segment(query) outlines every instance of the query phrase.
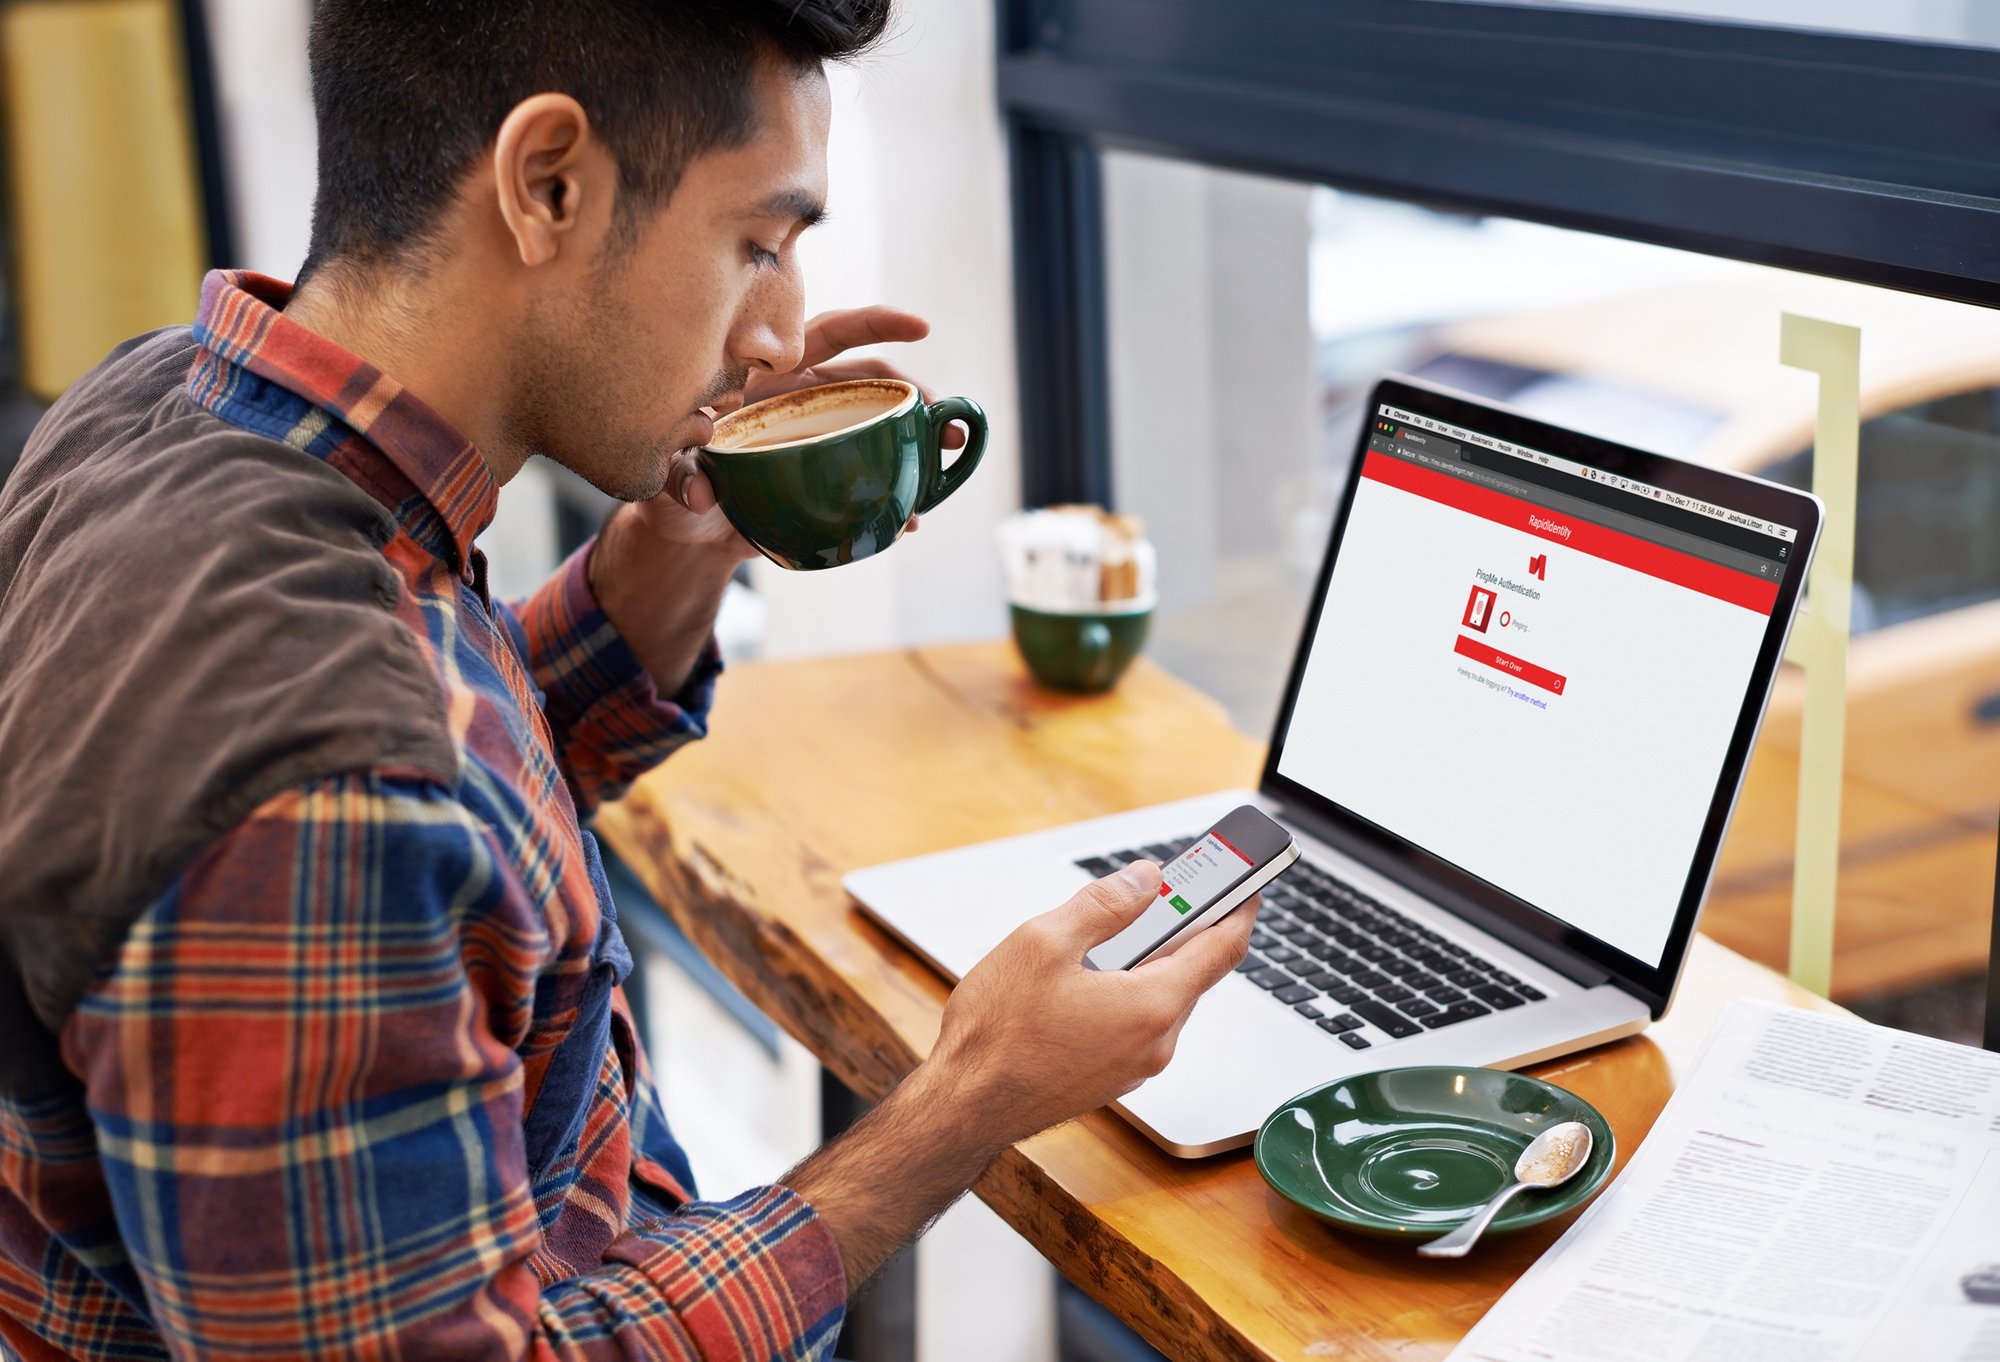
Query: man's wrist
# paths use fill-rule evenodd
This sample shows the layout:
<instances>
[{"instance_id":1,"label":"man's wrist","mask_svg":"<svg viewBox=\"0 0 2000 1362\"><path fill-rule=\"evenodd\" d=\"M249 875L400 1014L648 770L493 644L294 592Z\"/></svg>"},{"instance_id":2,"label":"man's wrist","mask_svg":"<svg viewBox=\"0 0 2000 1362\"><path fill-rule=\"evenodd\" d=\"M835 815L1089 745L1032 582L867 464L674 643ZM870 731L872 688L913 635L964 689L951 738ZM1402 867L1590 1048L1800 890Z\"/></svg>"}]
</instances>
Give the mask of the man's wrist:
<instances>
[{"instance_id":1,"label":"man's wrist","mask_svg":"<svg viewBox=\"0 0 2000 1362\"><path fill-rule=\"evenodd\" d=\"M782 1181L808 1200L837 1239L850 1292L860 1286L877 1268L983 1176L1007 1144L990 1129L992 1109L983 1107L978 1090L964 1081L967 1075L933 1059L919 1065L848 1132L792 1170Z\"/></svg>"},{"instance_id":2,"label":"man's wrist","mask_svg":"<svg viewBox=\"0 0 2000 1362\"><path fill-rule=\"evenodd\" d=\"M719 589L731 577L742 559L727 544L677 542L656 534L642 523L636 507L628 503L617 507L601 527L586 562L586 581L602 606L625 584L656 574L671 564L674 575L698 581L712 578Z\"/></svg>"},{"instance_id":3,"label":"man's wrist","mask_svg":"<svg viewBox=\"0 0 2000 1362\"><path fill-rule=\"evenodd\" d=\"M623 507L605 523L584 562L584 577L594 601L663 695L677 694L689 678L711 636L718 609L736 564L728 552L709 545L673 541L634 519L634 507Z\"/></svg>"},{"instance_id":4,"label":"man's wrist","mask_svg":"<svg viewBox=\"0 0 2000 1362\"><path fill-rule=\"evenodd\" d=\"M920 1112L936 1141L964 1153L969 1180L975 1178L1016 1139L1026 1136L1007 1127L1003 1119L1009 1104L1003 1094L981 1069L959 1054L938 1050L912 1070L891 1094L891 1100L907 1104L913 1112Z\"/></svg>"}]
</instances>

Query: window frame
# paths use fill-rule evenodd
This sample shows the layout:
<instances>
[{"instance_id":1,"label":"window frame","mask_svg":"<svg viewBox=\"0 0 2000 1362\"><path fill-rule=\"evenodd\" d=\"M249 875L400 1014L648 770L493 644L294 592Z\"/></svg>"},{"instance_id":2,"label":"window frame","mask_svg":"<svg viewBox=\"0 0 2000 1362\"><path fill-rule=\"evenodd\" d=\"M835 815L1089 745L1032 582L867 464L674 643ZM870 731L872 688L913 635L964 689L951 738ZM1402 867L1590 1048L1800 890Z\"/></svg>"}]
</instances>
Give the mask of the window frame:
<instances>
[{"instance_id":1,"label":"window frame","mask_svg":"<svg viewBox=\"0 0 2000 1362\"><path fill-rule=\"evenodd\" d=\"M1078 0L998 0L997 90L1010 144L1025 504L1112 499L1101 155L1113 147L1282 176L1467 212L1503 215L1992 306L2000 299L2000 164L1989 129L2000 127L2000 50L1713 21L1457 0Z\"/></svg>"}]
</instances>

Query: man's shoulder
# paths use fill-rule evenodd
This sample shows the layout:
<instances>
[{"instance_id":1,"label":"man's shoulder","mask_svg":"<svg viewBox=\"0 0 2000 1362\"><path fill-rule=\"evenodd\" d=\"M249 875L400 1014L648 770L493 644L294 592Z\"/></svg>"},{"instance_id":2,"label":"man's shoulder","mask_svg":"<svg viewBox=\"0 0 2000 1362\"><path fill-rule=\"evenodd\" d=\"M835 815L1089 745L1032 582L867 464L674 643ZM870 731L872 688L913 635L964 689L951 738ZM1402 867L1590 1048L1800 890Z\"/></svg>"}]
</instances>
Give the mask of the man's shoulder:
<instances>
[{"instance_id":1,"label":"man's shoulder","mask_svg":"<svg viewBox=\"0 0 2000 1362\"><path fill-rule=\"evenodd\" d=\"M323 459L223 420L189 399L186 383L196 344L183 326L128 341L74 386L47 414L0 498L0 716L15 706L64 707L53 686L65 666L73 690L98 690L90 709L121 742L146 742L142 717L176 729L190 725L223 747L227 734L289 726L320 734L370 734L350 765L454 769L439 684L409 628L395 614L400 575L382 552L398 530L390 509Z\"/></svg>"},{"instance_id":2,"label":"man's shoulder","mask_svg":"<svg viewBox=\"0 0 2000 1362\"><path fill-rule=\"evenodd\" d=\"M74 383L56 401L37 424L23 452L10 486L44 481L58 474L84 450L99 449L138 435L151 421L176 414L170 398L184 394L186 379L197 349L190 327L176 325L124 341ZM200 411L190 403L185 403L187 415Z\"/></svg>"},{"instance_id":3,"label":"man's shoulder","mask_svg":"<svg viewBox=\"0 0 2000 1362\"><path fill-rule=\"evenodd\" d=\"M0 963L14 946L68 940L71 968L27 982L36 1014L53 1031L94 964L193 855L271 796L317 777L364 769L404 770L452 787L459 772L438 679L415 635L396 615L399 575L382 553L396 525L381 503L320 458L222 421L189 399L185 385L195 346L184 328L128 342L52 407L0 497L0 768L18 776L0 783Z\"/></svg>"},{"instance_id":4,"label":"man's shoulder","mask_svg":"<svg viewBox=\"0 0 2000 1362\"><path fill-rule=\"evenodd\" d=\"M189 398L187 377L197 349L188 328L178 326L127 341L74 385L39 422L14 473L0 493L0 638L81 631L92 634L96 657L109 662L141 651L185 669L253 677L273 651L310 675L306 655L285 646L286 639L328 645L355 634L409 642L391 611L397 574L381 552L397 531L391 511L332 465L284 442L226 422ZM0 704L18 677L0 646ZM368 672L348 670L345 681L367 684ZM49 626L84 615L62 631ZM241 627L254 619L264 633Z\"/></svg>"},{"instance_id":5,"label":"man's shoulder","mask_svg":"<svg viewBox=\"0 0 2000 1362\"><path fill-rule=\"evenodd\" d=\"M200 350L188 326L164 328L123 342L70 386L39 420L26 443L13 476L0 489L0 517L11 517L25 501L76 485L78 479L188 474L196 462L186 459L160 460L160 452L193 444L205 455L219 453L256 458L280 442L224 421L191 399L188 380ZM319 470L342 483L347 481L322 464ZM234 381L259 381L240 373Z\"/></svg>"}]
</instances>

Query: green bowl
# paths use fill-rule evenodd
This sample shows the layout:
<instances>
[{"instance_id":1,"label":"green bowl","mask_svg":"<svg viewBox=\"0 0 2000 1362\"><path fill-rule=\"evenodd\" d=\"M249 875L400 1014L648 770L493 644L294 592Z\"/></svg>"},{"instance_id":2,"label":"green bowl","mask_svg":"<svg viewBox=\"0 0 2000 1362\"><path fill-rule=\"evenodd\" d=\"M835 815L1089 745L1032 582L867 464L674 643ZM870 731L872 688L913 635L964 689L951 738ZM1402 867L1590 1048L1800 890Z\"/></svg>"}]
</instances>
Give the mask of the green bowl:
<instances>
[{"instance_id":1,"label":"green bowl","mask_svg":"<svg viewBox=\"0 0 2000 1362\"><path fill-rule=\"evenodd\" d=\"M1537 1224L1580 1206L1604 1185L1613 1167L1616 1139L1600 1112L1576 1095L1538 1079L1495 1069L1434 1066L1386 1070L1335 1080L1286 1101L1265 1121L1255 1140L1255 1163L1268 1184L1288 1200L1332 1224L1374 1235L1428 1240L1458 1226L1513 1180L1513 1163L1538 1133L1563 1121L1580 1121L1592 1131L1593 1150L1584 1168L1557 1189L1520 1192L1486 1231L1497 1234Z\"/></svg>"},{"instance_id":2,"label":"green bowl","mask_svg":"<svg viewBox=\"0 0 2000 1362\"><path fill-rule=\"evenodd\" d=\"M1150 601L1086 611L1060 612L1039 609L1015 603L1010 606L1014 641L1028 669L1038 683L1052 689L1079 694L1097 694L1112 688L1143 648L1154 608Z\"/></svg>"}]
</instances>

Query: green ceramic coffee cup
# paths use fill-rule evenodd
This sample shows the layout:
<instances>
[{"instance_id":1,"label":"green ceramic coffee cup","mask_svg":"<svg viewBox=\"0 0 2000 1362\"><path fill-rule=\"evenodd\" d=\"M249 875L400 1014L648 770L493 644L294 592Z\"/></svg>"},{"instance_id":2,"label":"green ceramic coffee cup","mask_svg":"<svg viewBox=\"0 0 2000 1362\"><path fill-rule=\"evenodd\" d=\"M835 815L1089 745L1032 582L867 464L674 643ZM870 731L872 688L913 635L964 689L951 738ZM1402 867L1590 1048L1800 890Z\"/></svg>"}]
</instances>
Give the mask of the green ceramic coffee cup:
<instances>
[{"instance_id":1,"label":"green ceramic coffee cup","mask_svg":"<svg viewBox=\"0 0 2000 1362\"><path fill-rule=\"evenodd\" d=\"M912 515L930 511L965 483L981 459L987 438L986 418L978 403L958 396L926 404L914 384L892 379L868 379L808 388L759 402L717 419L714 435L701 451L701 462L725 514L742 536L775 564L798 571L833 567L868 558L894 544ZM964 423L969 438L950 465L943 464L942 434L952 421Z\"/></svg>"},{"instance_id":2,"label":"green ceramic coffee cup","mask_svg":"<svg viewBox=\"0 0 2000 1362\"><path fill-rule=\"evenodd\" d=\"M1114 686L1145 644L1154 608L1150 602L1113 605L1094 611L1051 611L1015 603L1010 606L1015 644L1035 681L1054 690L1086 694L1103 692Z\"/></svg>"}]
</instances>

